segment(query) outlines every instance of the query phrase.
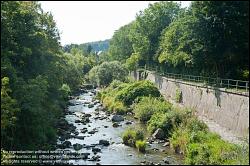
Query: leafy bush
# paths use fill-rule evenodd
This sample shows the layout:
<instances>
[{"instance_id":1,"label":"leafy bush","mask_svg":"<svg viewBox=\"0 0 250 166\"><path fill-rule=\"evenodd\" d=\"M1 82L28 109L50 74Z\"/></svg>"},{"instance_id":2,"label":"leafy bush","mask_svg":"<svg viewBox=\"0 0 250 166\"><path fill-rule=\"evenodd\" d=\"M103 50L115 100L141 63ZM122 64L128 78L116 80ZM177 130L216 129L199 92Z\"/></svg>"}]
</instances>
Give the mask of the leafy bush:
<instances>
[{"instance_id":1,"label":"leafy bush","mask_svg":"<svg viewBox=\"0 0 250 166\"><path fill-rule=\"evenodd\" d=\"M208 142L202 143L192 143L187 146L187 156L185 162L187 164L192 164L190 165L196 164L194 165L209 164L215 164L213 165L224 164L229 159L232 151L234 147L232 144L227 143L224 141L220 139L213 139Z\"/></svg>"},{"instance_id":2,"label":"leafy bush","mask_svg":"<svg viewBox=\"0 0 250 166\"><path fill-rule=\"evenodd\" d=\"M167 137L171 136L171 134L174 128L178 126L189 116L190 116L190 111L188 110L181 110L174 108L170 110L172 111L164 112L158 112L152 115L152 116L148 122L148 126L147 128L150 133L153 133L156 129L161 128L164 132L166 136Z\"/></svg>"},{"instance_id":3,"label":"leafy bush","mask_svg":"<svg viewBox=\"0 0 250 166\"><path fill-rule=\"evenodd\" d=\"M138 100L140 100L139 103L134 106L134 108L135 116L139 118L140 121L144 122L144 123L148 121L154 113L159 112L166 112L170 110L172 105L169 103L159 98L155 98L150 96L148 97L143 97Z\"/></svg>"},{"instance_id":4,"label":"leafy bush","mask_svg":"<svg viewBox=\"0 0 250 166\"><path fill-rule=\"evenodd\" d=\"M199 120L195 117L188 119L187 125L187 129L191 131L197 132L200 131L208 131L208 129L207 125L203 122Z\"/></svg>"},{"instance_id":5,"label":"leafy bush","mask_svg":"<svg viewBox=\"0 0 250 166\"><path fill-rule=\"evenodd\" d=\"M125 80L128 73L127 69L119 62L117 61L113 61L109 62L103 62L101 65L93 67L89 72L89 78L90 82L96 85L101 86L105 86L109 85L112 81L116 79L117 80L123 81Z\"/></svg>"},{"instance_id":6,"label":"leafy bush","mask_svg":"<svg viewBox=\"0 0 250 166\"><path fill-rule=\"evenodd\" d=\"M62 95L64 98L68 97L68 96L71 92L71 90L69 86L67 85L69 84L63 84L61 88L59 90L61 91Z\"/></svg>"},{"instance_id":7,"label":"leafy bush","mask_svg":"<svg viewBox=\"0 0 250 166\"><path fill-rule=\"evenodd\" d=\"M127 59L125 64L126 66L130 71L135 70L138 65L139 58L139 54L137 53L132 53L132 55Z\"/></svg>"},{"instance_id":8,"label":"leafy bush","mask_svg":"<svg viewBox=\"0 0 250 166\"><path fill-rule=\"evenodd\" d=\"M139 152L145 152L146 146L146 144L147 146L146 141L137 140L136 143L136 148L137 148Z\"/></svg>"},{"instance_id":9,"label":"leafy bush","mask_svg":"<svg viewBox=\"0 0 250 166\"><path fill-rule=\"evenodd\" d=\"M185 156L185 164L192 165L204 165L202 164L208 165L215 164L213 165L230 164L249 164L249 150L238 145L235 145L222 140L219 135L209 132L207 126L196 118L190 118L184 123L182 123L181 127L175 130L172 135L170 140L171 144L175 151L179 153L182 152Z\"/></svg>"},{"instance_id":10,"label":"leafy bush","mask_svg":"<svg viewBox=\"0 0 250 166\"><path fill-rule=\"evenodd\" d=\"M180 89L177 88L176 91L175 101L179 103L181 103L182 99L182 91L181 93Z\"/></svg>"},{"instance_id":11,"label":"leafy bush","mask_svg":"<svg viewBox=\"0 0 250 166\"><path fill-rule=\"evenodd\" d=\"M131 105L136 98L140 96L150 96L150 95L154 97L159 97L160 95L160 93L156 87L149 81L147 81L143 80L145 81L140 81L130 84L122 89L122 90L118 92L116 96L116 100L122 101L126 106L127 106Z\"/></svg>"},{"instance_id":12,"label":"leafy bush","mask_svg":"<svg viewBox=\"0 0 250 166\"><path fill-rule=\"evenodd\" d=\"M126 113L127 109L123 104L123 103L118 101L114 101L110 107L111 111L117 114L122 115Z\"/></svg>"},{"instance_id":13,"label":"leafy bush","mask_svg":"<svg viewBox=\"0 0 250 166\"><path fill-rule=\"evenodd\" d=\"M186 151L187 144L189 143L189 135L188 131L180 127L181 128L179 128L173 132L171 137L170 140L172 148L174 149L176 153L185 153Z\"/></svg>"},{"instance_id":14,"label":"leafy bush","mask_svg":"<svg viewBox=\"0 0 250 166\"><path fill-rule=\"evenodd\" d=\"M122 136L123 142L126 145L134 147L136 146L136 141L138 140L142 140L144 139L144 135L142 131L137 129L128 128L123 134Z\"/></svg>"}]
</instances>

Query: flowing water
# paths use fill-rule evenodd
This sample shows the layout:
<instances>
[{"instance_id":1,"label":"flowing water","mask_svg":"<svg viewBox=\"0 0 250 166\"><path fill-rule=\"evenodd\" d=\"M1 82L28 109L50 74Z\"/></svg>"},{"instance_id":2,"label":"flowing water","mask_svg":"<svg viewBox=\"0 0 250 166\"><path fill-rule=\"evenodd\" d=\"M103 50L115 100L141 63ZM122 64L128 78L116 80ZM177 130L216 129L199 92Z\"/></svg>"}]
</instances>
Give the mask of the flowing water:
<instances>
[{"instance_id":1,"label":"flowing water","mask_svg":"<svg viewBox=\"0 0 250 166\"><path fill-rule=\"evenodd\" d=\"M111 122L112 115L107 115L102 111L96 111L97 107L101 107L100 103L95 104L93 108L89 108L87 103L93 103L94 99L94 95L93 90L85 93L81 93L77 98L69 101L77 105L68 106L68 111L72 113L65 115L65 118L67 122L74 125L79 133L78 137L79 136L85 136L84 140L75 138L65 139L71 142L72 145L76 143L83 145L92 145L102 150L95 155L92 151L92 147L84 147L77 152L84 153L90 153L87 160L79 159L70 160L69 163L75 165L112 164L120 164L135 165L143 164L140 162L158 163L162 165L167 164L162 160L167 158L169 162L166 162L169 164L182 164L182 160L181 156L175 154L171 151L169 147L162 147L163 143L155 142L148 144L145 153L138 152L136 148L129 147L122 144L122 140L121 136L125 129L129 127L139 127L145 130L145 126L141 124L132 117L130 116L126 116L124 121L120 122L120 126L116 128L112 126L112 120ZM91 114L91 117L89 117L90 122L86 124L79 123L75 123L75 120L81 120L80 116L84 113L87 114ZM108 140L110 142L110 146L103 146L98 144L100 139L104 140ZM80 129L87 128L88 131L97 130L94 134L85 133L81 133ZM90 161L92 157L99 155L99 161ZM73 146L64 150L70 150L71 152L75 152ZM132 124L126 124L127 120L132 121ZM106 118L96 119L97 116ZM65 142L58 140L58 144Z\"/></svg>"}]
</instances>

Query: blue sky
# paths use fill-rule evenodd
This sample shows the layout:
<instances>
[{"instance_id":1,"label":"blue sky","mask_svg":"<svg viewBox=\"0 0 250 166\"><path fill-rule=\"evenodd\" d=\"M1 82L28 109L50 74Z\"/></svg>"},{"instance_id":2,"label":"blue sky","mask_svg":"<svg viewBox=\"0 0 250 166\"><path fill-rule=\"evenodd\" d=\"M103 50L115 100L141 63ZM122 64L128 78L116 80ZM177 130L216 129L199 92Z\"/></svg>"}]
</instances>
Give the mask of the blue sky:
<instances>
[{"instance_id":1,"label":"blue sky","mask_svg":"<svg viewBox=\"0 0 250 166\"><path fill-rule=\"evenodd\" d=\"M60 31L61 41L62 45L73 43L78 44L84 43L86 42L97 41L111 38L115 30L128 23L135 19L136 13L143 9L147 8L149 3L154 3L157 1L98 1L47 1L40 1L42 9L47 12L50 11L53 15L58 27ZM185 7L189 6L190 1L182 1L180 6Z\"/></svg>"}]
</instances>

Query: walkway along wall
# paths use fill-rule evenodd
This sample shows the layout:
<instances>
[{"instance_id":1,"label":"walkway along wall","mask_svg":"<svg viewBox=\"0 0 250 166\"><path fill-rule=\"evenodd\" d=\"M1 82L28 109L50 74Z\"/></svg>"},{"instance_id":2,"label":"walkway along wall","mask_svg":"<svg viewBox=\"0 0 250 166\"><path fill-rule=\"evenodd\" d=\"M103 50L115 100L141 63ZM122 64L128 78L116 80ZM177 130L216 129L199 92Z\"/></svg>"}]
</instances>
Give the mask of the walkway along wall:
<instances>
[{"instance_id":1,"label":"walkway along wall","mask_svg":"<svg viewBox=\"0 0 250 166\"><path fill-rule=\"evenodd\" d=\"M249 137L249 97L219 90L212 87L204 87L197 85L191 84L173 79L168 78L158 75L154 72L147 71L146 77L145 79L152 81L158 87L160 92L166 99L170 98L174 100L176 96L176 89L180 90L182 94L182 98L181 103L185 106L193 108L198 112L195 113L199 116L204 116L211 120L215 121L217 123L221 126L232 131L236 136L241 137ZM141 79L142 74L137 71L135 71L130 74L137 80Z\"/></svg>"}]
</instances>

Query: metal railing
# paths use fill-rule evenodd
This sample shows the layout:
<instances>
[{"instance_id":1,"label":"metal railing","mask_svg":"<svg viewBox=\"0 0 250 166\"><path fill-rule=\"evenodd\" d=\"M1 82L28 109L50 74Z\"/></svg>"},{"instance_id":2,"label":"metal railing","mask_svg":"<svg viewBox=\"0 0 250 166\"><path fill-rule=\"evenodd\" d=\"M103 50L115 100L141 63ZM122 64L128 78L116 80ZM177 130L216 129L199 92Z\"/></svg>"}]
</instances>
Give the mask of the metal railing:
<instances>
[{"instance_id":1,"label":"metal railing","mask_svg":"<svg viewBox=\"0 0 250 166\"><path fill-rule=\"evenodd\" d=\"M162 76L164 76L168 78L172 78L172 79L184 81L193 84L191 83L195 83L196 86L198 82L200 84L198 85L205 87L210 86L220 88L225 88L220 90L222 90L235 93L249 96L249 81L247 81L228 79L216 78L201 76L187 75L171 73L168 73L165 71L160 70L156 67L154 68L146 66L139 66L138 69L153 71L157 73Z\"/></svg>"}]
</instances>

